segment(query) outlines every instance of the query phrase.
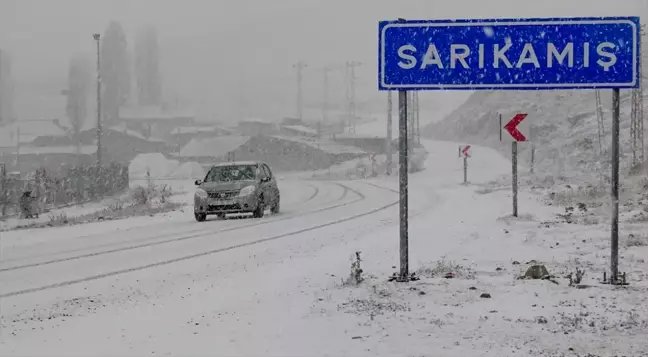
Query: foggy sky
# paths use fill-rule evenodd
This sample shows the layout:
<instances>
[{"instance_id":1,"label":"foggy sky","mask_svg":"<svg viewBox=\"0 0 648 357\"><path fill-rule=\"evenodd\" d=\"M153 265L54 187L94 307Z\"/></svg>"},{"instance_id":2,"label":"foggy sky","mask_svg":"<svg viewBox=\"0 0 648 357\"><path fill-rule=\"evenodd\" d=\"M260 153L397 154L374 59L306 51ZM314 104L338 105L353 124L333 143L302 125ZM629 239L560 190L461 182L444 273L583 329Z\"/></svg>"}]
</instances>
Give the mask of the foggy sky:
<instances>
[{"instance_id":1,"label":"foggy sky","mask_svg":"<svg viewBox=\"0 0 648 357\"><path fill-rule=\"evenodd\" d=\"M431 0L188 0L0 0L0 48L8 49L13 59L15 80L20 83L54 88L66 85L67 68L70 57L78 53L94 54L93 32L103 32L111 20L119 21L125 29L131 49L136 30L148 25L158 27L161 44L165 87L173 89L197 106L208 107L211 113L236 113L232 103L245 102L250 112L257 115L271 104L286 111L285 115L293 115L295 82L292 64L299 60L308 61L309 67L305 73L305 101L311 104L321 99L321 66L352 60L364 62L358 70L358 98L368 100L380 95L376 90L377 21L402 17L411 19L575 16L648 15L648 0L453 0L449 1ZM24 111L35 105L27 99L30 93L20 92L17 111ZM436 94L424 93L422 98L444 102L438 99L453 93ZM343 86L339 85L331 91L343 92Z\"/></svg>"}]
</instances>

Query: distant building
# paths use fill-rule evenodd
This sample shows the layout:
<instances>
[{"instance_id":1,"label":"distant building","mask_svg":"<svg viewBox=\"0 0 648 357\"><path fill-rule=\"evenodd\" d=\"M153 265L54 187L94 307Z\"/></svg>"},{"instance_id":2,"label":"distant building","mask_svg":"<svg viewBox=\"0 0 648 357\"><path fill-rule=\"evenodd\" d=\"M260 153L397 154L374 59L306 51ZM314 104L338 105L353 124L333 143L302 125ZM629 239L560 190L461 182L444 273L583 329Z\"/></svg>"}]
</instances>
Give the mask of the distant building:
<instances>
[{"instance_id":1,"label":"distant building","mask_svg":"<svg viewBox=\"0 0 648 357\"><path fill-rule=\"evenodd\" d=\"M11 74L11 61L7 52L1 49L0 50L0 126L8 124L14 120L13 105L13 84Z\"/></svg>"},{"instance_id":2,"label":"distant building","mask_svg":"<svg viewBox=\"0 0 648 357\"><path fill-rule=\"evenodd\" d=\"M258 119L247 119L239 121L238 126L238 131L243 135L249 136L262 135L272 135L278 133L279 129L279 125L275 122L270 120Z\"/></svg>"},{"instance_id":3,"label":"distant building","mask_svg":"<svg viewBox=\"0 0 648 357\"><path fill-rule=\"evenodd\" d=\"M179 127L195 125L195 115L193 111L174 108L166 108L162 106L132 106L130 107L124 107L120 108L119 118L116 121L117 124L124 124L129 129L137 131L147 138L153 136L164 137L168 135L175 129Z\"/></svg>"}]
</instances>

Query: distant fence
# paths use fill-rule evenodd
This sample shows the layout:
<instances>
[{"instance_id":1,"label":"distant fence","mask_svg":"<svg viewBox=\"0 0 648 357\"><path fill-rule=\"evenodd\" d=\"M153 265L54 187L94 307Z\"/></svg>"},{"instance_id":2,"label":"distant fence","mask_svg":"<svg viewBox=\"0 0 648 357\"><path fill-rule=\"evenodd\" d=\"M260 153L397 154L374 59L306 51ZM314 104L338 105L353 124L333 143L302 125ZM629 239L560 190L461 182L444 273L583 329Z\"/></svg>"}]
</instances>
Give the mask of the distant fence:
<instances>
[{"instance_id":1,"label":"distant fence","mask_svg":"<svg viewBox=\"0 0 648 357\"><path fill-rule=\"evenodd\" d=\"M100 168L96 166L83 166L71 168L62 173L54 173L42 168L24 177L9 176L3 168L0 179L0 217L15 216L19 211L19 203L21 195L26 191L31 191L37 205L41 210L89 202L120 193L128 188L128 167L116 163Z\"/></svg>"}]
</instances>

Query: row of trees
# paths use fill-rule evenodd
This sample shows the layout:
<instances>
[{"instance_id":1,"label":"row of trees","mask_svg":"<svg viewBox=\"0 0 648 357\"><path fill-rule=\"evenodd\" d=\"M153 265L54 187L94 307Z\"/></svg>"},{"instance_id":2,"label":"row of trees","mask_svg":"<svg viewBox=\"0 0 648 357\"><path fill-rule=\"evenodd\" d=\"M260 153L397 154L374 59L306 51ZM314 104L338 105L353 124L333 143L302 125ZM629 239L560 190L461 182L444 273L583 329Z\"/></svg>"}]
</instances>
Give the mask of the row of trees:
<instances>
[{"instance_id":1,"label":"row of trees","mask_svg":"<svg viewBox=\"0 0 648 357\"><path fill-rule=\"evenodd\" d=\"M126 104L131 95L131 68L134 72L137 94L137 102L141 105L159 105L162 97L162 87L159 62L159 43L156 29L152 27L145 28L138 33L135 40L133 61L129 52L127 38L121 25L117 22L111 22L101 38L100 56L101 60L102 98L102 119L107 123L119 117L119 108ZM81 131L89 114L89 101L94 97L96 85L95 78L95 62L92 57L82 56L76 56L71 59L69 66L66 115L70 121L72 134L77 134Z\"/></svg>"}]
</instances>

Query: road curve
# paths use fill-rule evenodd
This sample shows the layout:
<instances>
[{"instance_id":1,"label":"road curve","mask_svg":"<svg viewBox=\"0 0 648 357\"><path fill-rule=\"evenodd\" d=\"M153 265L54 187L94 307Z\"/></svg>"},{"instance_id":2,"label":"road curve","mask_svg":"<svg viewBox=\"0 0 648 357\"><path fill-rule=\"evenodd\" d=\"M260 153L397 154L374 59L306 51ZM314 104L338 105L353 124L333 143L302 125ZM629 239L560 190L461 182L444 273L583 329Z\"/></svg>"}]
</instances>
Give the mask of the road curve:
<instances>
[{"instance_id":1,"label":"road curve","mask_svg":"<svg viewBox=\"0 0 648 357\"><path fill-rule=\"evenodd\" d=\"M13 249L5 249L5 258L0 267L0 298L16 297L41 291L50 290L158 267L279 239L297 239L304 233L356 219L390 207L396 204L397 196L388 189L368 186L363 191L343 183L315 182L290 183L304 192L296 199L284 200L282 214L258 219L211 221L201 224L193 221L189 213L185 211L185 220L161 231L155 226L138 228L130 230L103 233L83 237L62 237L36 249L30 254L27 249L30 245L15 245ZM366 200L368 189L373 197L378 192L382 192L382 199Z\"/></svg>"}]
</instances>

